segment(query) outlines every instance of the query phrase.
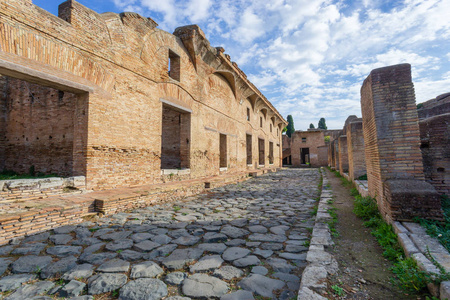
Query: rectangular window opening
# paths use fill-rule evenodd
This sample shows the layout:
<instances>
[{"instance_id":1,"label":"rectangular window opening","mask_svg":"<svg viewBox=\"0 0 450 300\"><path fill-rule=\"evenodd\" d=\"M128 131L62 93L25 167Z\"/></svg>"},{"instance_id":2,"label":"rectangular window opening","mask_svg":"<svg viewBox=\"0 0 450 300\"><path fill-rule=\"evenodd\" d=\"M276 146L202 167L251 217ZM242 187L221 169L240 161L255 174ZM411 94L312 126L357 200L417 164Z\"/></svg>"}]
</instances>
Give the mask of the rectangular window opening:
<instances>
[{"instance_id":1,"label":"rectangular window opening","mask_svg":"<svg viewBox=\"0 0 450 300\"><path fill-rule=\"evenodd\" d=\"M161 169L182 169L189 168L190 146L190 113L181 112L167 105L163 105L162 120L161 152Z\"/></svg>"},{"instance_id":2,"label":"rectangular window opening","mask_svg":"<svg viewBox=\"0 0 450 300\"><path fill-rule=\"evenodd\" d=\"M272 134L272 124L270 124L270 131Z\"/></svg>"},{"instance_id":3,"label":"rectangular window opening","mask_svg":"<svg viewBox=\"0 0 450 300\"><path fill-rule=\"evenodd\" d=\"M264 118L260 117L260 126L262 129L263 125L263 119Z\"/></svg>"},{"instance_id":4,"label":"rectangular window opening","mask_svg":"<svg viewBox=\"0 0 450 300\"><path fill-rule=\"evenodd\" d=\"M247 121L250 121L250 110L251 109L247 108Z\"/></svg>"},{"instance_id":5,"label":"rectangular window opening","mask_svg":"<svg viewBox=\"0 0 450 300\"><path fill-rule=\"evenodd\" d=\"M259 159L259 165L265 165L265 143L264 139L258 139L258 143Z\"/></svg>"},{"instance_id":6,"label":"rectangular window opening","mask_svg":"<svg viewBox=\"0 0 450 300\"><path fill-rule=\"evenodd\" d=\"M174 52L169 49L169 64L168 69L169 77L170 77L175 80L180 81L180 56L178 55Z\"/></svg>"},{"instance_id":7,"label":"rectangular window opening","mask_svg":"<svg viewBox=\"0 0 450 300\"><path fill-rule=\"evenodd\" d=\"M307 138L306 137L302 137L302 143L306 143L307 142Z\"/></svg>"},{"instance_id":8,"label":"rectangular window opening","mask_svg":"<svg viewBox=\"0 0 450 300\"><path fill-rule=\"evenodd\" d=\"M226 168L227 166L227 136L224 134L220 134L220 139L219 143L220 151L220 168Z\"/></svg>"},{"instance_id":9,"label":"rectangular window opening","mask_svg":"<svg viewBox=\"0 0 450 300\"><path fill-rule=\"evenodd\" d=\"M253 164L252 163L252 136L248 134L246 136L246 141L247 159L247 165Z\"/></svg>"}]
</instances>

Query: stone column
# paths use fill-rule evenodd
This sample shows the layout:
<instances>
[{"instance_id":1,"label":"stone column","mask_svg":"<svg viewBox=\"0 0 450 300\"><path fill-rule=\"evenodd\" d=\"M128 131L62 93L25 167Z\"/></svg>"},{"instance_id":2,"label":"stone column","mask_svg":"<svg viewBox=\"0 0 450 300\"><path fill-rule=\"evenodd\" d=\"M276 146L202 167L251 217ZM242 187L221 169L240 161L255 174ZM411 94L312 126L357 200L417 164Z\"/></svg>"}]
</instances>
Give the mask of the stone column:
<instances>
[{"instance_id":1,"label":"stone column","mask_svg":"<svg viewBox=\"0 0 450 300\"><path fill-rule=\"evenodd\" d=\"M364 140L363 131L363 126L362 119L357 119L352 121L347 128L347 142L349 166L349 176L352 181L356 180L359 177L367 173L366 169L365 160Z\"/></svg>"},{"instance_id":2,"label":"stone column","mask_svg":"<svg viewBox=\"0 0 450 300\"><path fill-rule=\"evenodd\" d=\"M414 89L411 77L411 66L407 63L373 70L365 80L361 89L361 102L369 194L377 199L379 209L385 219L389 222L396 220L411 220L414 216L438 219L442 218L439 195L431 185L424 181L422 158L419 146L420 144L418 117L415 101Z\"/></svg>"}]
</instances>

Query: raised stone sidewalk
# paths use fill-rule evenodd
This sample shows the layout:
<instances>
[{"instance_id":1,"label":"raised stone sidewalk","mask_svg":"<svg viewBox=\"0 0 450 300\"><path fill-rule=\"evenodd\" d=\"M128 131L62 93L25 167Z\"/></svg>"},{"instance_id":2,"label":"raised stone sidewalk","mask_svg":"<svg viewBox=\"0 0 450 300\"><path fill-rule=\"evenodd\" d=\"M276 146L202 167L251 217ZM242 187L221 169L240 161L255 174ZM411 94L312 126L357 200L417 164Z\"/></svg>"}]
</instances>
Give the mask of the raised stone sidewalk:
<instances>
[{"instance_id":1,"label":"raised stone sidewalk","mask_svg":"<svg viewBox=\"0 0 450 300\"><path fill-rule=\"evenodd\" d=\"M264 297L275 299L296 299L303 270L306 265L309 235L314 223L311 212L318 194L319 173L317 169L291 169L269 174L237 184L217 188L207 193L186 198L182 201L151 206L124 213L119 213L90 222L58 228L24 238L14 239L10 245L0 247L0 288L2 300L29 299L40 300L49 299L94 299L97 294L106 299L148 299L252 299Z\"/></svg>"}]
</instances>

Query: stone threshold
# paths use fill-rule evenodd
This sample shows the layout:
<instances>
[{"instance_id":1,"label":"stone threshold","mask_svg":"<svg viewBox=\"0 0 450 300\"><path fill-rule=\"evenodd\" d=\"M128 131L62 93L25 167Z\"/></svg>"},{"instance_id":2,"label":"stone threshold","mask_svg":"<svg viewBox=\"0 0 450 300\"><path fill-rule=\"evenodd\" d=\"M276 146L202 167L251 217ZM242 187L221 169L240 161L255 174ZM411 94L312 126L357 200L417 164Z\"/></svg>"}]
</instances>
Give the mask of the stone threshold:
<instances>
[{"instance_id":1,"label":"stone threshold","mask_svg":"<svg viewBox=\"0 0 450 300\"><path fill-rule=\"evenodd\" d=\"M421 270L427 272L438 274L440 274L439 269L428 259L429 255L444 268L446 272L450 272L450 255L446 248L442 246L437 239L429 236L424 228L420 224L411 222L400 222L396 221L392 224L400 244L404 250L406 256L414 259ZM431 283L427 285L428 289L432 295L441 299L450 299L450 281L445 281L438 284Z\"/></svg>"},{"instance_id":2,"label":"stone threshold","mask_svg":"<svg viewBox=\"0 0 450 300\"><path fill-rule=\"evenodd\" d=\"M165 183L113 189L73 195L56 195L38 201L30 200L17 203L18 210L12 213L8 212L0 215L0 245L6 244L14 238L37 233L65 225L81 223L86 215L99 213L107 215L131 209L148 206L156 203L173 201L204 192L210 189L246 180L253 176L278 171L274 169L261 169L254 172L248 172L230 173L211 177Z\"/></svg>"}]
</instances>

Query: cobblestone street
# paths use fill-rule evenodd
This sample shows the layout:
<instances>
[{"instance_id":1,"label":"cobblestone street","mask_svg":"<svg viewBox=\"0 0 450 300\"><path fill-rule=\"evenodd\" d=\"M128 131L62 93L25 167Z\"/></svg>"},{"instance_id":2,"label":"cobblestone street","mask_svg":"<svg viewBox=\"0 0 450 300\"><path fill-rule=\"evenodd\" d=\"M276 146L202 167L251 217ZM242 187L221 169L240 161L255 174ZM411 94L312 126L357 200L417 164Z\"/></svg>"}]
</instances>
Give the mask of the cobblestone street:
<instances>
[{"instance_id":1,"label":"cobblestone street","mask_svg":"<svg viewBox=\"0 0 450 300\"><path fill-rule=\"evenodd\" d=\"M187 198L181 202L162 204L101 218L93 222L57 228L51 231L15 240L13 245L0 247L0 299L94 299L188 299L192 298L233 299L252 299L259 296L276 299L295 299L298 292L301 274L306 264L305 260L310 231L314 224L314 218L311 213L317 197L320 174L317 169L286 169L276 173L268 174L244 182L215 189L208 193Z\"/></svg>"}]
</instances>

